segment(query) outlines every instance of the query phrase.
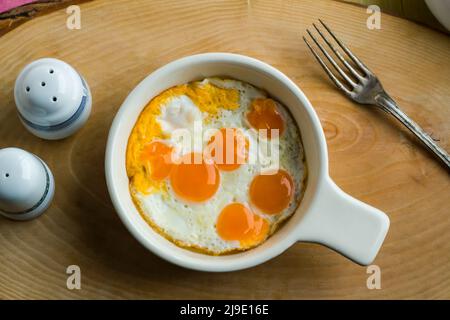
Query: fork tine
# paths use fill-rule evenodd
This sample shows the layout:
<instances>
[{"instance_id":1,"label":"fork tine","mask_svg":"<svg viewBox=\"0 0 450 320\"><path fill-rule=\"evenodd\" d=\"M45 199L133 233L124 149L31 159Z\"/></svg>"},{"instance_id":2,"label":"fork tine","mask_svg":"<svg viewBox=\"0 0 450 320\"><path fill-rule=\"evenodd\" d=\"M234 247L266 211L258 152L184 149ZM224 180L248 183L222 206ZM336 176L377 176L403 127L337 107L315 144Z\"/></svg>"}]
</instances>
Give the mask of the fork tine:
<instances>
[{"instance_id":1,"label":"fork tine","mask_svg":"<svg viewBox=\"0 0 450 320\"><path fill-rule=\"evenodd\" d=\"M314 22L313 25L316 30L325 42L334 53L336 56L345 66L351 73L354 77L360 81L362 81L363 77L346 61L342 55L335 47L324 35L321 31L316 25Z\"/></svg>"},{"instance_id":2,"label":"fork tine","mask_svg":"<svg viewBox=\"0 0 450 320\"><path fill-rule=\"evenodd\" d=\"M307 29L306 31L328 60L332 65L336 71L340 74L342 78L344 78L351 87L355 87L356 86L355 82L351 79L349 77L339 66L333 59L329 54L317 40L309 30Z\"/></svg>"},{"instance_id":3,"label":"fork tine","mask_svg":"<svg viewBox=\"0 0 450 320\"><path fill-rule=\"evenodd\" d=\"M322 67L328 76L338 88L342 90L346 94L351 97L351 91L346 88L338 79L332 72L322 59L315 51L303 35L303 39L308 47L309 48L316 59Z\"/></svg>"},{"instance_id":4,"label":"fork tine","mask_svg":"<svg viewBox=\"0 0 450 320\"><path fill-rule=\"evenodd\" d=\"M320 19L319 20L319 21L333 38L336 42L361 70L365 72L367 76L368 75L372 73L371 72L365 64L358 58L340 41L326 24Z\"/></svg>"}]
</instances>

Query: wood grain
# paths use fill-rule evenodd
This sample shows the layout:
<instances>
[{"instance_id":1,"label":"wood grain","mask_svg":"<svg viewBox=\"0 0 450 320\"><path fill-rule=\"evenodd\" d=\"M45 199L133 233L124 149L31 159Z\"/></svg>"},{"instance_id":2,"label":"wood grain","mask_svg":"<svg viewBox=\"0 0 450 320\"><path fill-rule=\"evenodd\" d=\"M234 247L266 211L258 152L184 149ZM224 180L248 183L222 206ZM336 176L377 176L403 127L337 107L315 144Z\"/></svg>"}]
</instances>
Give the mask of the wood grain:
<instances>
[{"instance_id":1,"label":"wood grain","mask_svg":"<svg viewBox=\"0 0 450 320\"><path fill-rule=\"evenodd\" d=\"M72 4L78 4L89 0L42 0L17 7L5 12L0 13L0 35L10 31L21 24L31 19L49 12L62 8L66 8Z\"/></svg>"},{"instance_id":2,"label":"wood grain","mask_svg":"<svg viewBox=\"0 0 450 320\"><path fill-rule=\"evenodd\" d=\"M441 31L447 33L448 32L439 22L432 14L424 0L338 0L341 1L345 1L345 2L358 4L366 7L370 5L378 5L383 13L387 13L408 19L414 21L418 23L423 24Z\"/></svg>"},{"instance_id":3,"label":"wood grain","mask_svg":"<svg viewBox=\"0 0 450 320\"><path fill-rule=\"evenodd\" d=\"M60 10L27 22L0 38L0 147L15 146L27 149L43 158L53 170L57 185L54 202L49 210L38 219L23 223L0 219L0 298L260 298L289 299L312 298L402 298L450 298L450 211L449 206L450 176L402 127L376 110L351 103L335 90L310 55L299 35L317 18L323 18L381 79L384 85L405 111L450 150L450 39L443 34L399 18L382 15L382 30L367 30L365 9L335 1L114 1L98 0L81 5L82 30L69 30L65 28L66 11ZM107 192L104 176L104 153L107 136L113 117L130 90L149 73L174 59L196 53L213 51L236 52L260 59L278 68L296 82L310 99L321 119L328 142L331 176L348 193L386 212L391 218L390 232L375 262L382 269L382 290L368 290L366 269L319 245L298 243L278 257L260 266L243 271L223 274L203 273L183 269L165 262L144 249L125 229L114 211ZM93 93L93 113L84 128L74 136L62 141L43 141L29 134L21 125L16 115L13 94L14 78L27 63L44 56L60 58L70 63L85 76ZM66 267L73 264L80 265L82 273L82 290L69 291L66 287Z\"/></svg>"}]
</instances>

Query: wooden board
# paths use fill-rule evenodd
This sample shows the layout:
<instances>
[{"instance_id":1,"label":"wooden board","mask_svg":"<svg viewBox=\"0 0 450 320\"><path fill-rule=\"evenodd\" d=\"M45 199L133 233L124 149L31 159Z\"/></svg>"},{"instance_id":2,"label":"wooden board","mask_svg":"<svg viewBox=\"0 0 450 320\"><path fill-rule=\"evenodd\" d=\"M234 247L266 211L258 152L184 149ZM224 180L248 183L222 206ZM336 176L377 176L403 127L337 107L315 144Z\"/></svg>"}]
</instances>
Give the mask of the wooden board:
<instances>
[{"instance_id":1,"label":"wooden board","mask_svg":"<svg viewBox=\"0 0 450 320\"><path fill-rule=\"evenodd\" d=\"M0 13L0 35L1 35L9 31L23 23L33 18L44 14L60 8L66 8L72 4L78 4L84 1L90 1L88 0L41 0L30 3L26 3L22 5L15 7L7 11Z\"/></svg>"},{"instance_id":2,"label":"wooden board","mask_svg":"<svg viewBox=\"0 0 450 320\"><path fill-rule=\"evenodd\" d=\"M67 30L65 24L66 14L63 9L29 21L0 38L0 147L15 146L24 148L42 157L53 170L57 185L55 198L50 210L34 221L21 223L0 219L0 298L305 298L450 298L450 176L401 126L378 111L351 103L335 90L311 56L301 38L302 32L317 18L323 18L382 80L384 85L405 111L450 150L450 39L443 34L396 17L382 15L382 30L366 29L367 14L363 8L334 1L120 1L95 0L81 5L82 30ZM260 266L243 271L223 274L203 273L182 269L158 258L142 247L127 231L114 211L107 192L104 176L104 154L108 131L115 114L130 90L149 73L173 60L190 54L214 51L233 52L251 56L267 62L288 75L309 97L321 120L328 142L331 176L348 193L386 212L391 218L390 232L375 262L382 270L382 290L368 290L366 269L319 245L298 243L278 257ZM26 63L44 56L57 57L70 63L85 76L93 93L93 112L86 126L74 136L62 141L43 141L31 135L22 127L16 114L13 96L14 79ZM82 273L82 289L70 291L66 287L66 267L73 264L80 265Z\"/></svg>"},{"instance_id":3,"label":"wooden board","mask_svg":"<svg viewBox=\"0 0 450 320\"><path fill-rule=\"evenodd\" d=\"M425 0L338 0L341 1L345 1L345 2L358 4L366 7L370 5L375 5L379 6L382 12L395 15L401 17L423 24L442 31L447 33L447 31L439 22L433 15L426 3Z\"/></svg>"}]
</instances>

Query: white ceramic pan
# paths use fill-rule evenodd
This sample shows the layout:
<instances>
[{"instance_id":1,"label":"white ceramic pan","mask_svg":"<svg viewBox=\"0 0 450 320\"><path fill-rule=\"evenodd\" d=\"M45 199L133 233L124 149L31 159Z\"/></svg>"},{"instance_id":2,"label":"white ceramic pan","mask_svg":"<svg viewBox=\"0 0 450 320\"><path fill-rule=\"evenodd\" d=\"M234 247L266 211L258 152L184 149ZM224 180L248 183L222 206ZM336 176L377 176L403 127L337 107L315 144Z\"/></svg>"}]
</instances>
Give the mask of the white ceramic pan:
<instances>
[{"instance_id":1,"label":"white ceramic pan","mask_svg":"<svg viewBox=\"0 0 450 320\"><path fill-rule=\"evenodd\" d=\"M144 79L127 97L116 116L110 130L106 153L106 176L109 192L115 208L124 224L137 240L152 252L171 262L184 267L206 271L231 271L255 266L275 257L298 241L315 242L331 248L360 264L365 265L372 263L382 244L389 227L389 219L384 213L349 196L336 186L329 176L326 141L317 115L303 92L288 78L278 70L258 60L240 55L224 53L208 53L183 58L165 65ZM220 256L213 256L193 252L177 246L157 233L142 219L134 205L129 190L125 163L128 138L141 111L152 98L167 88L211 76L226 76L250 83L265 90L289 108L301 131L308 168L308 178L304 197L298 209L285 225L260 246L242 253Z\"/></svg>"}]
</instances>

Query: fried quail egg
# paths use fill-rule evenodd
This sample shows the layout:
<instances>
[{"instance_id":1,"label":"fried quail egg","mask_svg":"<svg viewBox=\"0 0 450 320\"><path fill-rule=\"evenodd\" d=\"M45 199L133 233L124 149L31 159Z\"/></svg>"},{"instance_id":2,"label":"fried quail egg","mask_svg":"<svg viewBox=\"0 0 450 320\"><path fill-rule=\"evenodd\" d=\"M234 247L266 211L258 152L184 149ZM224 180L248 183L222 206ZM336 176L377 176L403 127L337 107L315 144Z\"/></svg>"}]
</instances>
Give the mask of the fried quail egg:
<instances>
[{"instance_id":1,"label":"fried quail egg","mask_svg":"<svg viewBox=\"0 0 450 320\"><path fill-rule=\"evenodd\" d=\"M299 129L291 115L281 103L270 97L263 91L247 83L230 79L207 78L203 80L181 85L168 89L151 100L141 113L133 129L128 142L126 160L131 196L139 212L148 224L163 236L181 247L216 255L243 251L261 244L277 230L283 222L293 214L300 203L306 178L306 164Z\"/></svg>"}]
</instances>

